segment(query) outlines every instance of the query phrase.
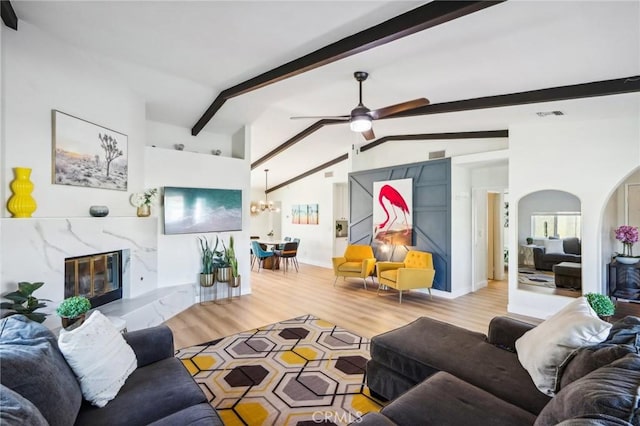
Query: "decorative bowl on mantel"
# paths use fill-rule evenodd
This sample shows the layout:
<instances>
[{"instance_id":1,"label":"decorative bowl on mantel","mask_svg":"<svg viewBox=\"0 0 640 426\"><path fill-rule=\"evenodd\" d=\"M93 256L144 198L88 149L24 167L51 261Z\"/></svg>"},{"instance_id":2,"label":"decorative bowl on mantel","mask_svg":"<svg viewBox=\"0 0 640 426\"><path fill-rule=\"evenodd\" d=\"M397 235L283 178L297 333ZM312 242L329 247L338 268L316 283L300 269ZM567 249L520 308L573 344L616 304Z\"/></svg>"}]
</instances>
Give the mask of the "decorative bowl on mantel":
<instances>
[{"instance_id":1,"label":"decorative bowl on mantel","mask_svg":"<svg viewBox=\"0 0 640 426\"><path fill-rule=\"evenodd\" d=\"M109 210L107 206L99 205L95 205L90 207L89 211L91 216L96 217L104 217L108 215L109 211Z\"/></svg>"},{"instance_id":2,"label":"decorative bowl on mantel","mask_svg":"<svg viewBox=\"0 0 640 426\"><path fill-rule=\"evenodd\" d=\"M640 261L640 257L617 256L616 259L617 262L622 264L631 265L636 263Z\"/></svg>"}]
</instances>

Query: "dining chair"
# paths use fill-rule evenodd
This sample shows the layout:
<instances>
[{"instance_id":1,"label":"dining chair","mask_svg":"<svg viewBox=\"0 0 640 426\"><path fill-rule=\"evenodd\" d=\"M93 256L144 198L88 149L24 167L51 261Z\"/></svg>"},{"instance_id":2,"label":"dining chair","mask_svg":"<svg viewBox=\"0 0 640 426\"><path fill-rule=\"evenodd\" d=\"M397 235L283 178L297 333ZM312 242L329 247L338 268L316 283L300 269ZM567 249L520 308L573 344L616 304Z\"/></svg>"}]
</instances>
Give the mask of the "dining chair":
<instances>
[{"instance_id":1,"label":"dining chair","mask_svg":"<svg viewBox=\"0 0 640 426\"><path fill-rule=\"evenodd\" d=\"M258 273L261 268L262 261L266 259L274 256L274 252L265 250L261 246L257 241L253 240L251 244L253 255L254 256L251 263L251 270L253 270L254 262L258 259ZM275 262L272 262L272 270L275 269Z\"/></svg>"},{"instance_id":2,"label":"dining chair","mask_svg":"<svg viewBox=\"0 0 640 426\"><path fill-rule=\"evenodd\" d=\"M288 266L290 260L296 269L298 273L299 269L296 257L297 255L298 242L288 242L284 244L283 249L278 249L274 251L275 254L280 260L285 262L283 271L286 272L288 271Z\"/></svg>"},{"instance_id":3,"label":"dining chair","mask_svg":"<svg viewBox=\"0 0 640 426\"><path fill-rule=\"evenodd\" d=\"M290 242L291 241L291 237L285 236L287 237L284 237L283 241L288 242ZM282 250L283 249L285 244L279 244L277 248L278 250Z\"/></svg>"}]
</instances>

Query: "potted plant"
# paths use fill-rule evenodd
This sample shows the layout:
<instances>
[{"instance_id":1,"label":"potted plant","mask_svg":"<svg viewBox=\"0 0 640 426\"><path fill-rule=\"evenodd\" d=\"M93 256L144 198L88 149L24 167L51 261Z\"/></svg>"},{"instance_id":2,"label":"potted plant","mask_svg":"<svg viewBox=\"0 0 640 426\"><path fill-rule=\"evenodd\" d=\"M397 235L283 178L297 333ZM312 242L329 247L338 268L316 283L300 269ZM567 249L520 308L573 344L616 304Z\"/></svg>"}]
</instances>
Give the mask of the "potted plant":
<instances>
[{"instance_id":1,"label":"potted plant","mask_svg":"<svg viewBox=\"0 0 640 426\"><path fill-rule=\"evenodd\" d=\"M616 239L622 242L623 246L623 252L616 255L616 261L625 264L632 264L637 263L640 259L640 257L634 257L632 252L633 244L639 241L639 232L637 226L621 225L614 231Z\"/></svg>"},{"instance_id":2,"label":"potted plant","mask_svg":"<svg viewBox=\"0 0 640 426\"><path fill-rule=\"evenodd\" d=\"M73 296L62 301L56 310L56 312L61 318L63 328L67 329L78 326L84 322L87 313L91 308L91 303L85 296Z\"/></svg>"},{"instance_id":3,"label":"potted plant","mask_svg":"<svg viewBox=\"0 0 640 426\"><path fill-rule=\"evenodd\" d=\"M137 217L146 217L150 216L150 209L151 205L157 198L158 192L158 188L154 188L141 193L136 193L132 194L130 198L130 202L133 206L137 208Z\"/></svg>"},{"instance_id":4,"label":"potted plant","mask_svg":"<svg viewBox=\"0 0 640 426\"><path fill-rule=\"evenodd\" d=\"M229 241L229 247L225 249L226 257L227 261L230 267L231 276L230 279L230 286L235 288L239 287L241 283L240 276L238 272L238 264L237 259L235 255L234 242L233 236L230 236Z\"/></svg>"},{"instance_id":5,"label":"potted plant","mask_svg":"<svg viewBox=\"0 0 640 426\"><path fill-rule=\"evenodd\" d=\"M42 282L19 282L17 291L11 292L1 297L4 297L12 302L4 302L0 303L0 309L8 311L3 313L2 317L18 314L21 314L30 319L39 323L43 323L48 314L45 313L35 312L36 310L48 306L41 301L51 301L48 299L38 299L32 295L35 291L45 284Z\"/></svg>"},{"instance_id":6,"label":"potted plant","mask_svg":"<svg viewBox=\"0 0 640 426\"><path fill-rule=\"evenodd\" d=\"M615 311L615 306L611 300L608 296L602 294L592 293L587 293L585 296L590 305L598 315L601 318L606 321L607 321L614 315Z\"/></svg>"},{"instance_id":7,"label":"potted plant","mask_svg":"<svg viewBox=\"0 0 640 426\"><path fill-rule=\"evenodd\" d=\"M215 251L218 245L218 238L216 237L215 247L204 237L198 237L199 239L201 251L202 269L200 275L200 285L204 287L210 287L214 285L215 270L214 259L216 251Z\"/></svg>"},{"instance_id":8,"label":"potted plant","mask_svg":"<svg viewBox=\"0 0 640 426\"><path fill-rule=\"evenodd\" d=\"M235 253L233 248L231 244L233 244L233 237L230 238L230 248L227 248L224 243L224 241L221 241L223 247L222 251L216 252L217 257L215 258L216 272L216 277L217 281L222 282L230 282L231 280L232 269L230 260L233 258L235 259Z\"/></svg>"}]
</instances>

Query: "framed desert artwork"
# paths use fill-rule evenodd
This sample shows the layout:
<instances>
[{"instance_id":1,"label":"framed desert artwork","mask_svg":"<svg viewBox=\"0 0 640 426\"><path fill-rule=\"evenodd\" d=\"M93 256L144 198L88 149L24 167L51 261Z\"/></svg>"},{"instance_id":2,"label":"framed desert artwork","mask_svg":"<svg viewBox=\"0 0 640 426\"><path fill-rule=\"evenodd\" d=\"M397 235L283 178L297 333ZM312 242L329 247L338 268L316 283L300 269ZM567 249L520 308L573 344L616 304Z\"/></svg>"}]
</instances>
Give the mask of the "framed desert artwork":
<instances>
[{"instance_id":1,"label":"framed desert artwork","mask_svg":"<svg viewBox=\"0 0 640 426\"><path fill-rule=\"evenodd\" d=\"M128 180L128 139L127 135L115 131L53 109L52 115L53 161L52 179L54 184L78 186L126 191Z\"/></svg>"},{"instance_id":2,"label":"framed desert artwork","mask_svg":"<svg viewBox=\"0 0 640 426\"><path fill-rule=\"evenodd\" d=\"M413 227L412 218L413 211L412 204L412 179L399 179L397 180L381 181L373 183L373 223L374 227L373 232L374 240L384 244L412 246Z\"/></svg>"}]
</instances>

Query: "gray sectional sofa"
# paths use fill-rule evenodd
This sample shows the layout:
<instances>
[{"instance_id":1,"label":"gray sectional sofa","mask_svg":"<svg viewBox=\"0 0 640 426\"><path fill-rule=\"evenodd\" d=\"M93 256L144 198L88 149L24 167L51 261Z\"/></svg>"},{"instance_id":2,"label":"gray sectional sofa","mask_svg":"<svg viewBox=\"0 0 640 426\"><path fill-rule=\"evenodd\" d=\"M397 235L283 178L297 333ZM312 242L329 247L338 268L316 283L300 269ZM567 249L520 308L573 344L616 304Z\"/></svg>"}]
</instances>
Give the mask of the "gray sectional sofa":
<instances>
[{"instance_id":1,"label":"gray sectional sofa","mask_svg":"<svg viewBox=\"0 0 640 426\"><path fill-rule=\"evenodd\" d=\"M173 336L169 328L162 326L127 333L123 336L136 355L138 365L136 370L129 376L115 398L102 408L95 407L83 400L78 381L58 348L56 336L47 328L20 315L14 315L0 321L0 424L8 426L17 425L50 425L54 426L85 425L150 425L159 426L186 425L223 425L217 414L208 403L202 391L179 360L174 357ZM96 353L96 358L106 354Z\"/></svg>"},{"instance_id":2,"label":"gray sectional sofa","mask_svg":"<svg viewBox=\"0 0 640 426\"><path fill-rule=\"evenodd\" d=\"M404 327L373 337L371 344L371 358L366 367L368 385L373 395L391 401L380 413L367 413L357 424L362 426L383 425L484 425L499 426L530 425L543 426L559 424L568 425L640 425L640 317L627 317L613 325L607 339L601 344L576 350L565 362L559 372L561 390L552 398L537 389L526 370L522 367L515 352L515 341L534 326L508 317L496 317L491 321L488 336L428 318L420 318Z\"/></svg>"},{"instance_id":3,"label":"gray sectional sofa","mask_svg":"<svg viewBox=\"0 0 640 426\"><path fill-rule=\"evenodd\" d=\"M562 244L564 253L546 253L545 247L537 247L533 248L534 265L536 270L541 270L552 271L554 265L564 262L576 263L581 264L581 243L579 238L562 238Z\"/></svg>"}]
</instances>

